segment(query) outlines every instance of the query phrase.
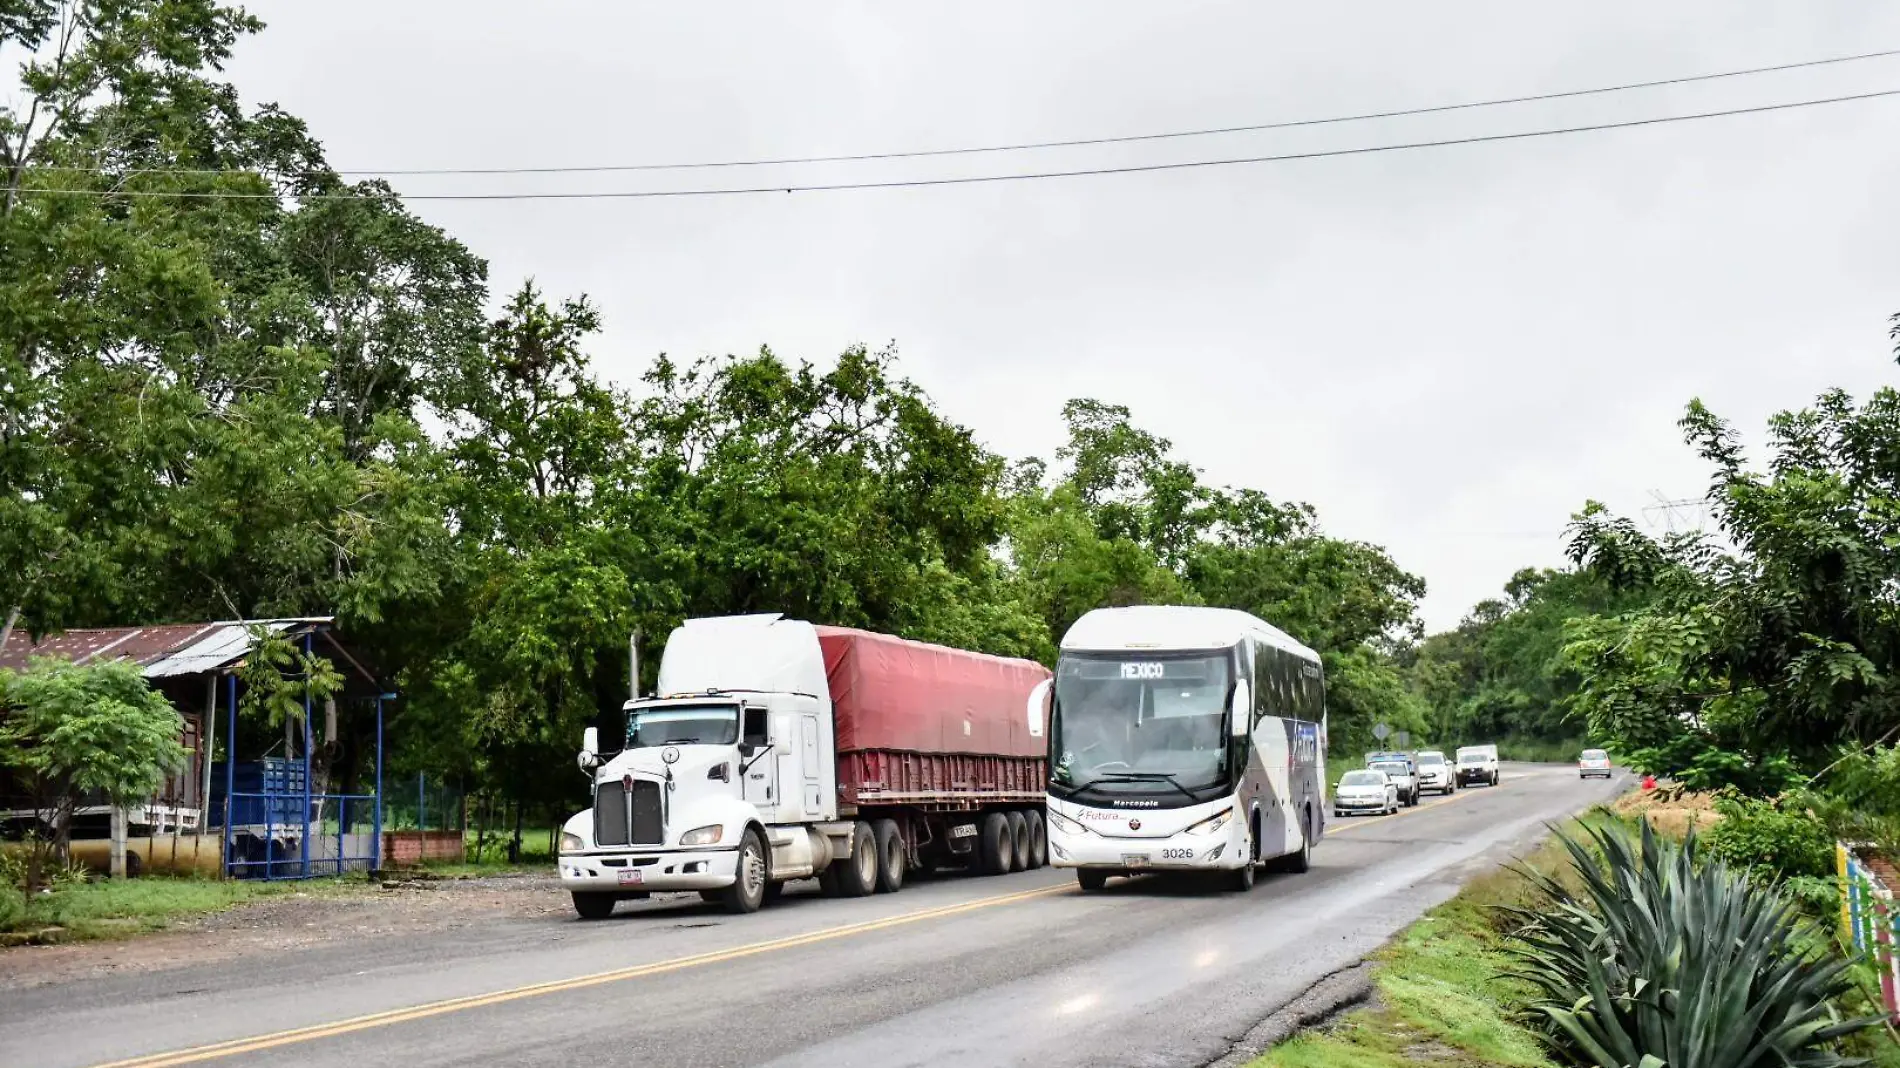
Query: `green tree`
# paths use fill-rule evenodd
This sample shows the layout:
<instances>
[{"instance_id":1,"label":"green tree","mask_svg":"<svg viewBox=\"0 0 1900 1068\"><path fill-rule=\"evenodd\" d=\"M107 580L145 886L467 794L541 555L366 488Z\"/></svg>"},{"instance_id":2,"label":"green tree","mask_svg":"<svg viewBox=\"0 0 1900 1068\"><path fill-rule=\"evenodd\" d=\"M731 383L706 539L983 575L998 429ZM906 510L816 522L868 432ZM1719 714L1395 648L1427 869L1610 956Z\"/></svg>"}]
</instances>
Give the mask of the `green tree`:
<instances>
[{"instance_id":1,"label":"green tree","mask_svg":"<svg viewBox=\"0 0 1900 1068\"><path fill-rule=\"evenodd\" d=\"M67 852L74 809L89 797L99 796L114 808L126 808L154 795L170 775L183 768L188 752L181 743L183 719L167 700L148 686L136 665L119 661L81 665L39 657L23 672L0 672L0 760L26 787L51 836L34 841L28 861L28 895L37 892L49 853L62 859Z\"/></svg>"},{"instance_id":2,"label":"green tree","mask_svg":"<svg viewBox=\"0 0 1900 1068\"><path fill-rule=\"evenodd\" d=\"M1844 744L1865 746L1900 734L1899 628L1900 525L1900 392L1884 388L1859 407L1842 391L1827 392L1810 408L1782 413L1769 421L1770 461L1765 471L1750 470L1733 430L1697 401L1680 423L1686 439L1715 470L1708 500L1727 545L1697 535L1654 540L1592 503L1573 522L1573 558L1619 588L1645 583L1658 593L1644 608L1574 623L1567 654L1585 678L1577 700L1600 735L1615 740L1653 770L1692 774L1698 781L1768 792L1789 782L1795 768L1819 768Z\"/></svg>"}]
</instances>

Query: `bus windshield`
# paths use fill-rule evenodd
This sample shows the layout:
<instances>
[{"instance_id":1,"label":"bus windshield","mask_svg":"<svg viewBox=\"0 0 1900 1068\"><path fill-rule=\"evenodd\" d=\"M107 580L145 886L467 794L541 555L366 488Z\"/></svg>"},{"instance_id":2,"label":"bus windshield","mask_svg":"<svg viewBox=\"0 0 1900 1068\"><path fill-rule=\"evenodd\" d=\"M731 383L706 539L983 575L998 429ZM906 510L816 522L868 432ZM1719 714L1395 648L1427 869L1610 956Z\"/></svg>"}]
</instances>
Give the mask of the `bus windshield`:
<instances>
[{"instance_id":1,"label":"bus windshield","mask_svg":"<svg viewBox=\"0 0 1900 1068\"><path fill-rule=\"evenodd\" d=\"M1065 657L1058 663L1051 730L1052 779L1059 787L1113 794L1192 793L1224 784L1227 778L1226 707L1233 678L1228 654L1181 657Z\"/></svg>"}]
</instances>

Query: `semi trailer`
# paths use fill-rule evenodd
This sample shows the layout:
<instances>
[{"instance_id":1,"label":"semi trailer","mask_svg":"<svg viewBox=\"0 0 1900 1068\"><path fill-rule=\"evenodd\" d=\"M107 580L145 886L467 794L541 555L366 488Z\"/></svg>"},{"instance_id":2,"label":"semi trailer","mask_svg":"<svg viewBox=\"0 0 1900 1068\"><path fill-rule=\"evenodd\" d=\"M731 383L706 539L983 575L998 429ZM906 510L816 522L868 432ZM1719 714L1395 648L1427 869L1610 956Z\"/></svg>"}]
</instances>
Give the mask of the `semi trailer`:
<instances>
[{"instance_id":1,"label":"semi trailer","mask_svg":"<svg viewBox=\"0 0 1900 1068\"><path fill-rule=\"evenodd\" d=\"M826 894L848 897L898 891L912 873L947 866L993 875L1045 864L1046 728L1051 672L1033 661L985 655L863 631L765 614L692 619L672 631L662 653L656 696L630 699L608 731L588 727L578 759L592 786L592 806L565 822L558 861L560 878L582 918L605 918L619 901L692 890L734 913L750 913L777 895L786 882L815 877Z\"/></svg>"}]
</instances>

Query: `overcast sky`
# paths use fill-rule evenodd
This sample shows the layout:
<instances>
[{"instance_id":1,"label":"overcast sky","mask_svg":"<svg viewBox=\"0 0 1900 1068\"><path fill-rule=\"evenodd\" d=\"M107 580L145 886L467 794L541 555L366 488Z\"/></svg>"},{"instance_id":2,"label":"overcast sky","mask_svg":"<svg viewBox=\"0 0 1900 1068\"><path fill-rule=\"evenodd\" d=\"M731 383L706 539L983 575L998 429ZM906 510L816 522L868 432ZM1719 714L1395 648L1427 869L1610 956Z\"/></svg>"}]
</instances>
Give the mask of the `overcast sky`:
<instances>
[{"instance_id":1,"label":"overcast sky","mask_svg":"<svg viewBox=\"0 0 1900 1068\"><path fill-rule=\"evenodd\" d=\"M1053 452L1063 400L1084 395L1127 405L1211 480L1313 502L1331 534L1379 543L1430 584L1425 621L1446 628L1522 566L1559 564L1565 519L1590 497L1663 527L1655 499L1699 496L1708 472L1681 446L1674 420L1696 395L1757 437L1764 417L1837 385L1862 395L1895 379L1885 318L1900 307L1900 97L1793 111L1525 141L1296 162L1002 184L697 199L421 202L412 206L487 257L498 294L531 275L553 296L587 293L605 314L595 353L605 375L631 384L652 357L773 350L823 363L851 342L898 343L903 370L990 447L1012 457ZM1851 2L1499 3L700 3L275 0L250 5L271 27L243 45L230 72L249 102L274 101L307 119L339 168L550 166L803 156L1067 139L1268 122L1540 93L1900 47L1900 6ZM1285 153L1592 123L1900 88L1899 58L1659 90L1327 127L1055 151L771 169L396 180L403 192L682 188L943 176Z\"/></svg>"}]
</instances>

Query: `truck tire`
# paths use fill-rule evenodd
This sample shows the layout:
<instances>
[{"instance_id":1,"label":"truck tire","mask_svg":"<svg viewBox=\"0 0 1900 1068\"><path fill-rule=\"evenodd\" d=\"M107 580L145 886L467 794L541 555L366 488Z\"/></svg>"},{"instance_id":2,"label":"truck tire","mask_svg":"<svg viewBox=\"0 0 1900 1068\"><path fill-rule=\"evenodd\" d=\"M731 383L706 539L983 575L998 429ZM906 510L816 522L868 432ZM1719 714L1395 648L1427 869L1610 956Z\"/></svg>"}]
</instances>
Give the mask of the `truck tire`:
<instances>
[{"instance_id":1,"label":"truck tire","mask_svg":"<svg viewBox=\"0 0 1900 1068\"><path fill-rule=\"evenodd\" d=\"M736 878L732 885L717 891L720 905L727 913L744 914L755 912L765 903L766 889L770 882L769 857L763 838L756 829L748 828L742 836L736 864Z\"/></svg>"},{"instance_id":2,"label":"truck tire","mask_svg":"<svg viewBox=\"0 0 1900 1068\"><path fill-rule=\"evenodd\" d=\"M976 862L978 871L985 875L997 875L1007 873L1010 869L1013 842L1007 818L1000 812L991 812L984 815L979 825Z\"/></svg>"},{"instance_id":3,"label":"truck tire","mask_svg":"<svg viewBox=\"0 0 1900 1068\"><path fill-rule=\"evenodd\" d=\"M835 894L842 897L863 897L876 891L879 865L875 836L869 824L857 821L853 827L850 853L832 862L826 870Z\"/></svg>"},{"instance_id":4,"label":"truck tire","mask_svg":"<svg viewBox=\"0 0 1900 1068\"><path fill-rule=\"evenodd\" d=\"M1030 858L1027 866L1032 869L1039 869L1045 866L1047 862L1046 826L1041 813L1030 811L1025 814L1029 829L1030 841Z\"/></svg>"},{"instance_id":5,"label":"truck tire","mask_svg":"<svg viewBox=\"0 0 1900 1068\"><path fill-rule=\"evenodd\" d=\"M904 845L898 824L892 819L880 819L872 822L871 826L878 860L875 887L878 893L894 893L900 890L904 883L907 863Z\"/></svg>"},{"instance_id":6,"label":"truck tire","mask_svg":"<svg viewBox=\"0 0 1900 1068\"><path fill-rule=\"evenodd\" d=\"M1019 811L1012 811L1007 814L1012 845L1010 871L1022 871L1031 869L1029 831L1026 815Z\"/></svg>"},{"instance_id":7,"label":"truck tire","mask_svg":"<svg viewBox=\"0 0 1900 1068\"><path fill-rule=\"evenodd\" d=\"M613 912L617 902L617 895L611 892L598 892L572 891L571 896L574 908L581 918L587 920L599 920L608 918Z\"/></svg>"},{"instance_id":8,"label":"truck tire","mask_svg":"<svg viewBox=\"0 0 1900 1068\"><path fill-rule=\"evenodd\" d=\"M1089 892L1098 891L1104 888L1109 877L1107 872L1097 869L1076 869L1078 884L1081 890Z\"/></svg>"}]
</instances>

